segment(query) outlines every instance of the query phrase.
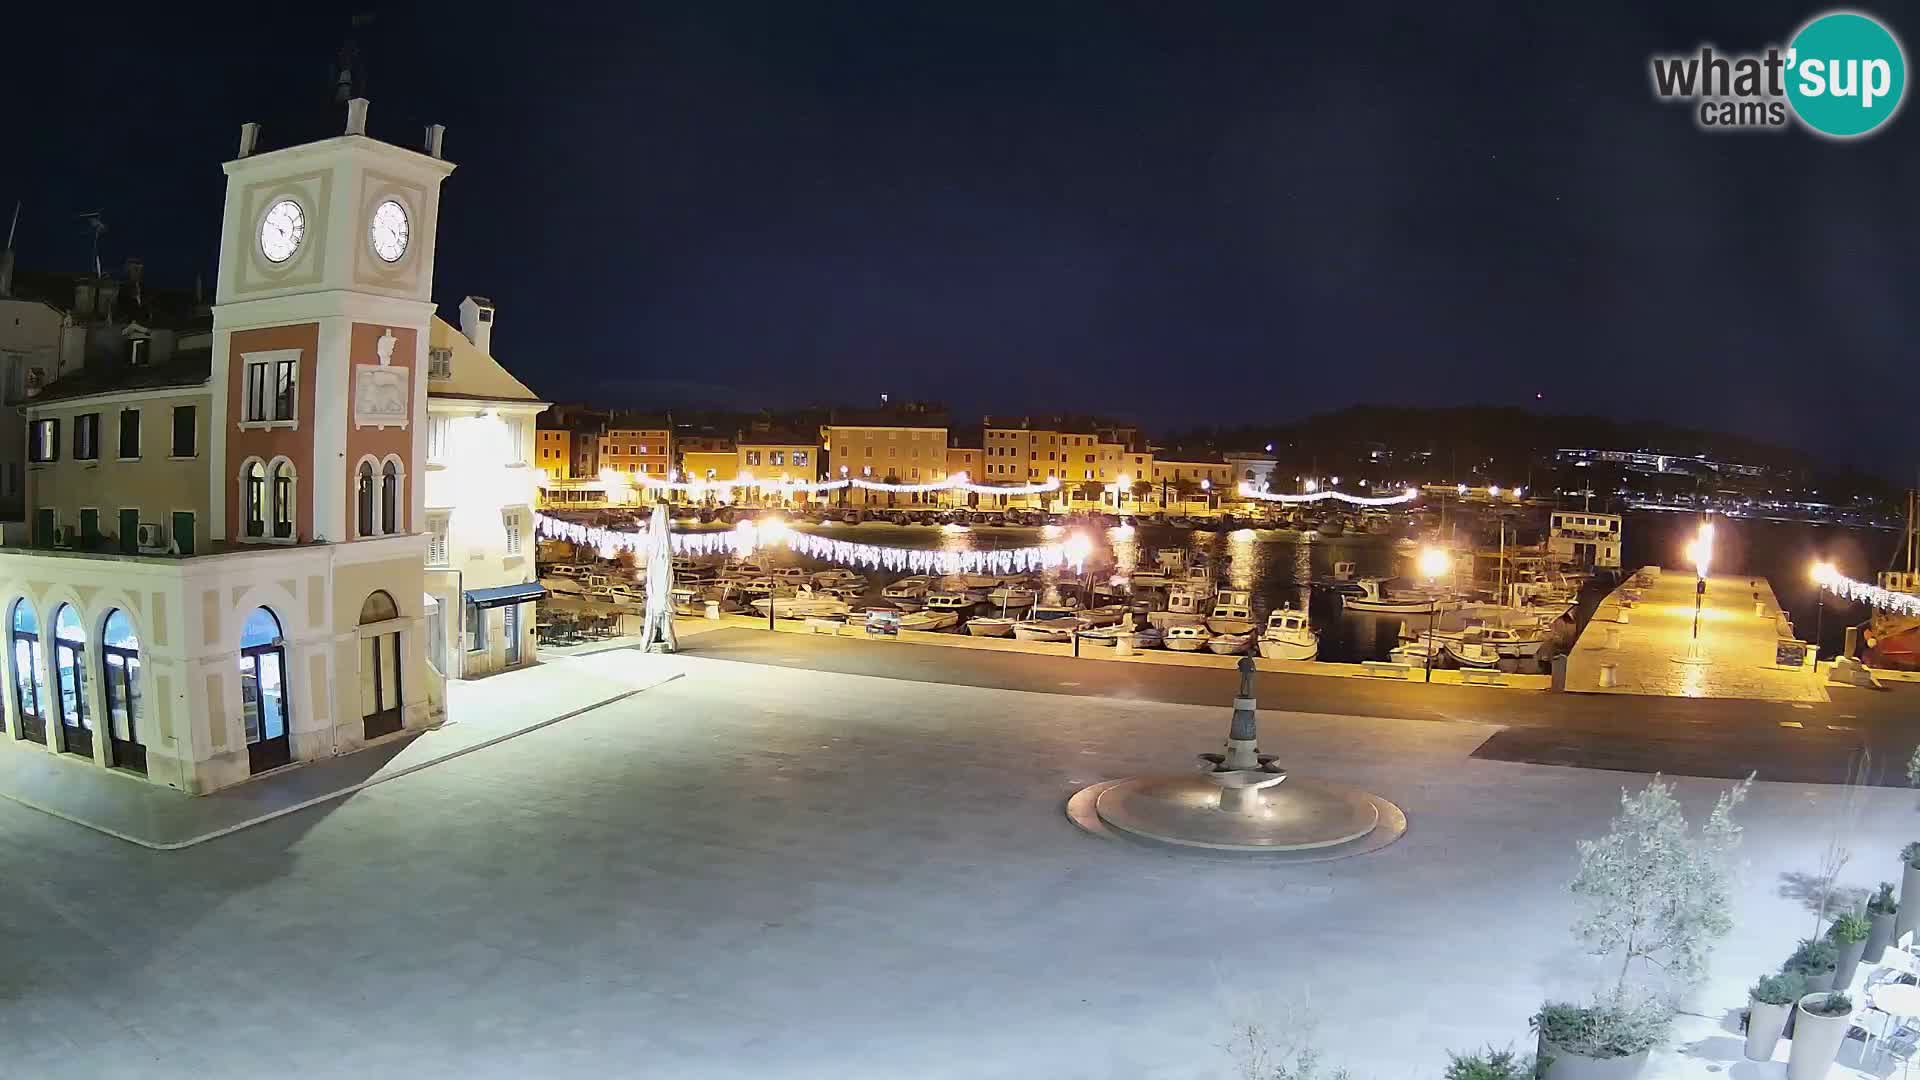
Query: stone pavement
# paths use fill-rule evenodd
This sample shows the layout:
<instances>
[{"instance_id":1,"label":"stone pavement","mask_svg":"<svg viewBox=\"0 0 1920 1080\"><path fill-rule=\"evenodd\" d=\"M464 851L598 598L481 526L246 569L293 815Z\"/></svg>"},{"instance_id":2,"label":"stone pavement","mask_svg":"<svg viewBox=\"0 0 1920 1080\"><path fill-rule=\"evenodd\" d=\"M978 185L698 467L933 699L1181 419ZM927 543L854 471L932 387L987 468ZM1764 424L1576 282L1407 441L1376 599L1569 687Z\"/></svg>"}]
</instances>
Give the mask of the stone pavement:
<instances>
[{"instance_id":1,"label":"stone pavement","mask_svg":"<svg viewBox=\"0 0 1920 1080\"><path fill-rule=\"evenodd\" d=\"M1573 941L1575 840L1602 832L1621 791L1646 777L1474 759L1489 726L1262 710L1262 745L1294 772L1375 790L1407 810L1408 834L1379 854L1299 867L1181 856L1085 836L1061 812L1067 795L1097 778L1184 770L1225 736L1231 685L1214 708L915 682L675 657L686 677L490 747L180 852L154 853L0 801L0 910L13 926L0 976L0 1075L40 1078L463 1077L1133 1078L1207 1080L1235 1075L1224 1046L1235 1018L1277 1019L1298 1005L1318 1015L1322 1060L1366 1078L1437 1076L1450 1049L1527 1044L1527 1019L1545 996L1580 996L1607 973ZM1780 1072L1737 1063L1738 1043L1723 1027L1749 984L1813 929L1806 888L1833 834L1853 849L1840 881L1851 889L1896 876L1898 847L1913 836L1914 793L1871 789L1851 816L1841 788L1762 783L1739 815L1746 829L1733 932L1713 956L1713 976L1645 1076L1766 1080ZM1691 815L1703 814L1723 782L1680 779L1676 790ZM500 695L531 674L550 695L557 664L477 684Z\"/></svg>"},{"instance_id":2,"label":"stone pavement","mask_svg":"<svg viewBox=\"0 0 1920 1080\"><path fill-rule=\"evenodd\" d=\"M450 721L435 730L401 736L354 754L280 770L200 798L100 769L89 764L9 742L0 746L0 797L141 846L161 850L177 850L370 787L622 699L680 675L674 659L629 651L605 659L559 658L507 675L449 685Z\"/></svg>"},{"instance_id":3,"label":"stone pavement","mask_svg":"<svg viewBox=\"0 0 1920 1080\"><path fill-rule=\"evenodd\" d=\"M1809 667L1783 668L1775 664L1775 649L1785 618L1766 579L1711 574L1699 623L1699 642L1707 663L1683 663L1692 648L1696 577L1689 571L1670 570L1658 574L1644 591L1625 583L1603 602L1569 655L1566 688L1574 692L1818 702L1829 701L1825 685ZM1617 686L1602 686L1602 664L1616 664ZM1622 597L1640 590L1640 599L1623 608ZM1609 645L1610 631L1617 631L1618 646ZM1756 598L1762 613L1755 615Z\"/></svg>"}]
</instances>

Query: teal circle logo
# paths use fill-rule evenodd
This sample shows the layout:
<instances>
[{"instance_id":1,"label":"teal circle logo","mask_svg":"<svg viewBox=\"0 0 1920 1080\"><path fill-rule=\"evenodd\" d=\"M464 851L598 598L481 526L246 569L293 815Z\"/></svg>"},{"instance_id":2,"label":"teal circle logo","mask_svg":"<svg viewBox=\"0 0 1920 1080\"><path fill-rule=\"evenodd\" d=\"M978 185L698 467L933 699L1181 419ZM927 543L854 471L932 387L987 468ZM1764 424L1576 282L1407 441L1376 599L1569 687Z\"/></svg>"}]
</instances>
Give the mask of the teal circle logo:
<instances>
[{"instance_id":1,"label":"teal circle logo","mask_svg":"<svg viewBox=\"0 0 1920 1080\"><path fill-rule=\"evenodd\" d=\"M1900 43L1886 27L1870 16L1842 10L1818 16L1803 27L1790 43L1786 92L1790 104L1802 122L1817 133L1836 138L1851 138L1869 134L1893 117L1902 103L1905 86L1905 59Z\"/></svg>"}]
</instances>

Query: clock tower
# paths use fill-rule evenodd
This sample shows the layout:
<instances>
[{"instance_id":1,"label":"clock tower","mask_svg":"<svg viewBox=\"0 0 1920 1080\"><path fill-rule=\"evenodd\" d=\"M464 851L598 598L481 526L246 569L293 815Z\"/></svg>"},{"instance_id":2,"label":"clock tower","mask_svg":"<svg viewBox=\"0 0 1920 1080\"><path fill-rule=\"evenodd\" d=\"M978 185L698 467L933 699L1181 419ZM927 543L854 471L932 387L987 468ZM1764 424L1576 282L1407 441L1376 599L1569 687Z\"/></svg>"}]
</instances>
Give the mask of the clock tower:
<instances>
[{"instance_id":1,"label":"clock tower","mask_svg":"<svg viewBox=\"0 0 1920 1080\"><path fill-rule=\"evenodd\" d=\"M296 610L276 612L289 653L288 694L311 707L290 710L291 758L308 759L348 750L401 730L430 726L439 711L438 676L426 662L424 471L427 454L427 357L440 185L454 167L440 156L443 128L427 128L417 150L368 137L366 99L349 100L342 135L262 152L257 124L243 125L237 157L223 165L227 184L213 322L208 450L210 476L209 535L216 547L262 549L249 561Z\"/></svg>"}]
</instances>

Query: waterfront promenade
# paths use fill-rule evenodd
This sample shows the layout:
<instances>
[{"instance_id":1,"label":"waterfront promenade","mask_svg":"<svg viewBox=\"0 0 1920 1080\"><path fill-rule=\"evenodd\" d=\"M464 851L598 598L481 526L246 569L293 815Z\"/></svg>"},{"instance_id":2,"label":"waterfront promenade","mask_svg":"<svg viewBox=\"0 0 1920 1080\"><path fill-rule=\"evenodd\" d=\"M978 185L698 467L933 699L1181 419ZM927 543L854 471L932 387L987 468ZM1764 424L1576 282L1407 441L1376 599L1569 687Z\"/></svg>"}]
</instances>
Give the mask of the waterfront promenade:
<instances>
[{"instance_id":1,"label":"waterfront promenade","mask_svg":"<svg viewBox=\"0 0 1920 1080\"><path fill-rule=\"evenodd\" d=\"M1699 618L1698 653L1694 649L1695 575L1689 571L1669 570L1653 576L1646 587L1623 583L1600 605L1568 658L1566 690L1582 693L1733 699L1813 703L1830 700L1825 685L1816 676L1810 663L1788 668L1776 663L1776 643L1790 635L1780 606L1766 579L1740 575L1710 574ZM1604 676L1607 664L1613 666L1614 684L1609 686Z\"/></svg>"}]
</instances>

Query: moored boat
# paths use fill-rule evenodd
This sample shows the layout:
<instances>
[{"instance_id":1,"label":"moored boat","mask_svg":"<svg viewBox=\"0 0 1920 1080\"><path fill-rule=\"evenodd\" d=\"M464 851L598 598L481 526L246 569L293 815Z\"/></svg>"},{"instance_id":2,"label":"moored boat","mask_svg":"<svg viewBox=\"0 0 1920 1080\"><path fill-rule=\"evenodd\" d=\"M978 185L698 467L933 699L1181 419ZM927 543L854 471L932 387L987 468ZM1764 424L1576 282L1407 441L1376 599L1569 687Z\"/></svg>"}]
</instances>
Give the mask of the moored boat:
<instances>
[{"instance_id":1,"label":"moored boat","mask_svg":"<svg viewBox=\"0 0 1920 1080\"><path fill-rule=\"evenodd\" d=\"M1245 634L1252 630L1254 624L1249 604L1249 594L1246 590L1225 589L1218 592L1211 612L1204 623L1214 634Z\"/></svg>"},{"instance_id":2,"label":"moored boat","mask_svg":"<svg viewBox=\"0 0 1920 1080\"><path fill-rule=\"evenodd\" d=\"M1207 644L1208 651L1222 655L1239 655L1245 653L1254 640L1253 633L1249 632L1218 634L1211 637Z\"/></svg>"},{"instance_id":3,"label":"moored boat","mask_svg":"<svg viewBox=\"0 0 1920 1080\"><path fill-rule=\"evenodd\" d=\"M975 617L967 620L965 628L970 635L984 637L1006 637L1012 632L1017 621L1011 618L997 617Z\"/></svg>"},{"instance_id":4,"label":"moored boat","mask_svg":"<svg viewBox=\"0 0 1920 1080\"><path fill-rule=\"evenodd\" d=\"M1342 601L1347 610L1361 612L1390 613L1423 613L1452 611L1459 606L1458 601L1443 593L1418 591L1388 591L1377 578L1364 578L1355 583L1360 591L1352 593L1343 592Z\"/></svg>"},{"instance_id":5,"label":"moored boat","mask_svg":"<svg viewBox=\"0 0 1920 1080\"><path fill-rule=\"evenodd\" d=\"M1163 646L1170 650L1184 652L1194 652L1205 648L1213 635L1203 625L1197 624L1169 626L1163 632Z\"/></svg>"},{"instance_id":6,"label":"moored boat","mask_svg":"<svg viewBox=\"0 0 1920 1080\"><path fill-rule=\"evenodd\" d=\"M1263 658L1308 661L1316 659L1319 646L1319 634L1310 627L1307 613L1289 608L1281 608L1269 612L1266 626L1259 640L1258 647Z\"/></svg>"},{"instance_id":7,"label":"moored boat","mask_svg":"<svg viewBox=\"0 0 1920 1080\"><path fill-rule=\"evenodd\" d=\"M1071 617L1059 617L1046 619L1028 619L1014 622L1013 634L1016 639L1023 641L1063 642L1070 640L1072 636L1082 625L1079 620Z\"/></svg>"},{"instance_id":8,"label":"moored boat","mask_svg":"<svg viewBox=\"0 0 1920 1080\"><path fill-rule=\"evenodd\" d=\"M959 615L950 611L917 611L902 616L899 625L901 630L938 631L958 626Z\"/></svg>"}]
</instances>

